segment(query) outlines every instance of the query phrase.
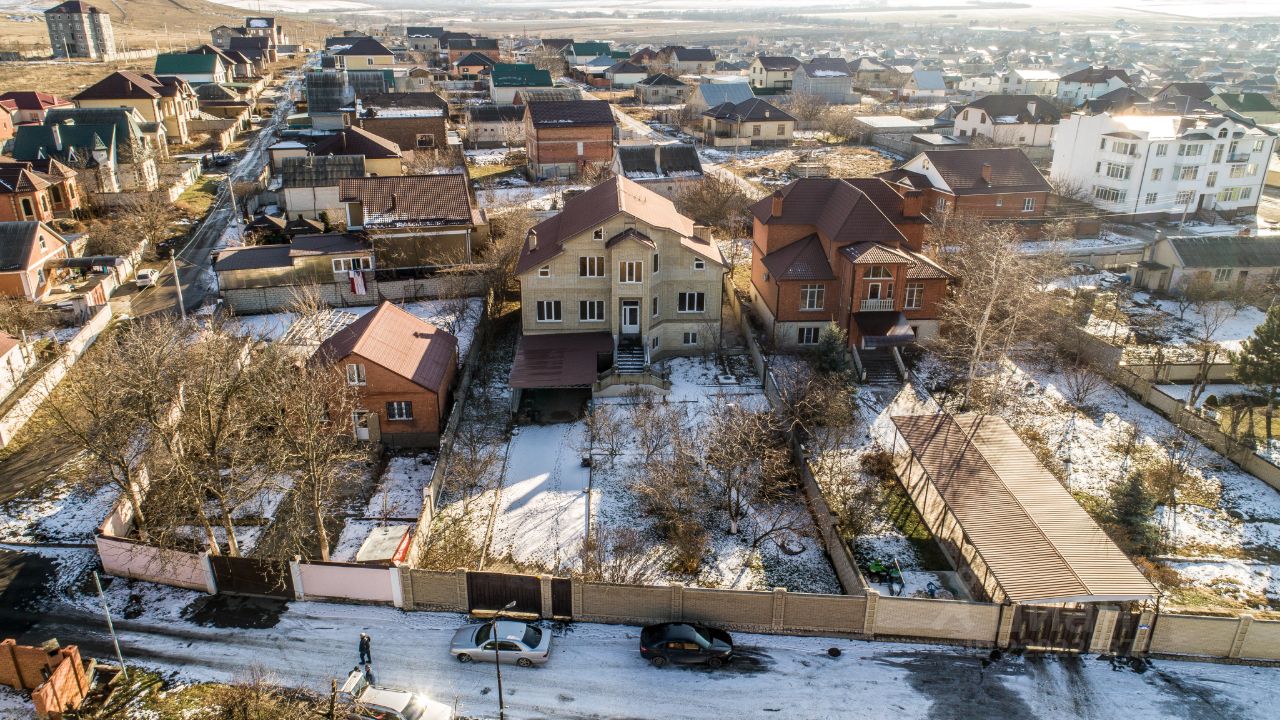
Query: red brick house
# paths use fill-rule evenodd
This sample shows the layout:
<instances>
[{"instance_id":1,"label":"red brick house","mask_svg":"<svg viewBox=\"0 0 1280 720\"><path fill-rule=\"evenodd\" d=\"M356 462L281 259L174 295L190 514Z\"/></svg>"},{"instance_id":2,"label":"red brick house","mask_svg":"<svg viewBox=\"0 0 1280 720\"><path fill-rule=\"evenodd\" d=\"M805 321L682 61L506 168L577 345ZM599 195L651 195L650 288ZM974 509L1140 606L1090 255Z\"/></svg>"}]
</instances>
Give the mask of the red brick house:
<instances>
[{"instance_id":1,"label":"red brick house","mask_svg":"<svg viewBox=\"0 0 1280 720\"><path fill-rule=\"evenodd\" d=\"M877 174L902 189L924 190L924 210L931 218L938 219L946 212L963 212L994 219L1043 221L1052 191L1050 184L1022 151L1016 148L977 148L922 152L893 170Z\"/></svg>"},{"instance_id":2,"label":"red brick house","mask_svg":"<svg viewBox=\"0 0 1280 720\"><path fill-rule=\"evenodd\" d=\"M613 161L616 136L616 123L609 103L594 100L534 102L526 105L524 120L529 173L535 178L564 177L575 177L588 165L610 165Z\"/></svg>"},{"instance_id":3,"label":"red brick house","mask_svg":"<svg viewBox=\"0 0 1280 720\"><path fill-rule=\"evenodd\" d=\"M38 168L36 163L0 159L0 222L33 220L47 223L56 217L64 217L74 214L81 206L81 198L77 187L75 171L56 160L48 159L42 162Z\"/></svg>"},{"instance_id":4,"label":"red brick house","mask_svg":"<svg viewBox=\"0 0 1280 720\"><path fill-rule=\"evenodd\" d=\"M924 231L930 222L922 210L923 193L918 190L901 190L878 178L837 179L815 178L798 180L756 203L751 210L754 217L752 257L752 304L777 347L802 347L816 344L822 330L833 322L846 331L854 351L867 352L909 344L937 333L938 306L951 276L922 250Z\"/></svg>"},{"instance_id":5,"label":"red brick house","mask_svg":"<svg viewBox=\"0 0 1280 720\"><path fill-rule=\"evenodd\" d=\"M0 295L37 301L45 298L64 270L58 266L60 261L72 257L73 253L68 242L41 222L35 221L0 222Z\"/></svg>"},{"instance_id":6,"label":"red brick house","mask_svg":"<svg viewBox=\"0 0 1280 720\"><path fill-rule=\"evenodd\" d=\"M378 441L391 446L436 447L439 442L458 365L456 336L420 319L390 302L385 302L332 336L317 348L312 360L335 363L346 376L348 383L359 388L360 406L352 415L353 429L356 439Z\"/></svg>"}]
</instances>

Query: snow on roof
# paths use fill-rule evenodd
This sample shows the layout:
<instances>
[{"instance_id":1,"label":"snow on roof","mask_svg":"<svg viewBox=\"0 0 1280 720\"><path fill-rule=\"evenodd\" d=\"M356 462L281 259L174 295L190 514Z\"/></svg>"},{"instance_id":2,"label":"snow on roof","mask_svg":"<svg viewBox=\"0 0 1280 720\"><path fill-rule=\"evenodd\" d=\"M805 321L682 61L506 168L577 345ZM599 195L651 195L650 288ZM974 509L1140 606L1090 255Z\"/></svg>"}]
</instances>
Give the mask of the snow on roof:
<instances>
[{"instance_id":1,"label":"snow on roof","mask_svg":"<svg viewBox=\"0 0 1280 720\"><path fill-rule=\"evenodd\" d=\"M1172 115L1120 115L1112 118L1115 122L1131 132L1144 134L1148 139L1161 138L1174 138L1178 136L1182 116Z\"/></svg>"}]
</instances>

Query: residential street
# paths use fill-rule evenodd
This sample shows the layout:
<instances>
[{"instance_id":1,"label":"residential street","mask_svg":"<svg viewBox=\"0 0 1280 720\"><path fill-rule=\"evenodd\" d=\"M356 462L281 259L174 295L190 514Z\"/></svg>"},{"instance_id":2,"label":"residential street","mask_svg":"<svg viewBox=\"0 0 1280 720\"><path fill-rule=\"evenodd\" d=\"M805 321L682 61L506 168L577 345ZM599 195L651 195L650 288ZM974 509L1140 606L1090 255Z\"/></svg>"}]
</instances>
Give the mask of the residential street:
<instances>
[{"instance_id":1,"label":"residential street","mask_svg":"<svg viewBox=\"0 0 1280 720\"><path fill-rule=\"evenodd\" d=\"M1120 718L1265 718L1279 671L1269 668L1162 661L1142 674L1090 657L1008 657L983 670L985 650L842 640L735 634L740 656L729 669L650 668L637 654L638 628L579 623L553 626L552 660L542 669L504 668L504 688L509 718L783 718L794 719L849 718ZM134 587L146 609L139 619L124 619L117 605L116 623L126 661L177 673L180 679L224 679L243 675L251 665L263 665L283 680L327 688L329 678L343 676L355 662L358 632L371 633L374 668L379 684L422 691L472 717L497 717L493 666L457 663L446 651L453 631L466 619L450 613L406 613L390 608L307 602L292 602L275 627L260 630L202 627L180 620L182 608L203 595L139 584ZM12 625L15 616L5 617L5 632L19 631L21 641L38 642L54 636L104 659L112 654L101 616L90 613L94 598L83 598L86 609L54 604L29 631ZM108 593L115 606L126 594L113 587ZM222 619L245 616L222 607ZM830 646L842 650L840 658L827 656Z\"/></svg>"}]
</instances>

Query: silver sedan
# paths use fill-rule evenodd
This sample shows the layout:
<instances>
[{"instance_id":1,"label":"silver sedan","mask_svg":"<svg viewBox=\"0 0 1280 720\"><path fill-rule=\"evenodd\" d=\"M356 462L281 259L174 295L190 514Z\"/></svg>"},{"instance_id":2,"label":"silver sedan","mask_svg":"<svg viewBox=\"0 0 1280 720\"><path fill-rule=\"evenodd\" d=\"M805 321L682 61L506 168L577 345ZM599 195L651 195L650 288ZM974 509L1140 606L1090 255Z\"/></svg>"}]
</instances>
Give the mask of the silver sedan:
<instances>
[{"instance_id":1,"label":"silver sedan","mask_svg":"<svg viewBox=\"0 0 1280 720\"><path fill-rule=\"evenodd\" d=\"M451 642L450 652L461 662L494 662L496 654L498 662L518 664L523 667L528 667L548 661L552 633L536 626L516 621L500 620L495 623L487 623L467 625L457 630Z\"/></svg>"}]
</instances>

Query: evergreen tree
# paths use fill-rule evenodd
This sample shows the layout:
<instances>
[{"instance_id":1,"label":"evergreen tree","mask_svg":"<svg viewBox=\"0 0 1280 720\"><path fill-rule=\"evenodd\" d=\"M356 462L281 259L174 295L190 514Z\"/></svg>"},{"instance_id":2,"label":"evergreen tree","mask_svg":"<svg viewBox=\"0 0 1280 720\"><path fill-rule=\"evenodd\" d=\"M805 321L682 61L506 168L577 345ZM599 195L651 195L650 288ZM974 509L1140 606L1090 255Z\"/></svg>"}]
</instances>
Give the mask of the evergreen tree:
<instances>
[{"instance_id":1,"label":"evergreen tree","mask_svg":"<svg viewBox=\"0 0 1280 720\"><path fill-rule=\"evenodd\" d=\"M851 365L851 358L848 348L848 339L842 328L832 322L820 332L819 340L813 351L812 362L815 370L823 374L849 372Z\"/></svg>"},{"instance_id":2,"label":"evergreen tree","mask_svg":"<svg viewBox=\"0 0 1280 720\"><path fill-rule=\"evenodd\" d=\"M1266 437L1269 442L1272 436L1271 423L1277 392L1280 388L1280 306L1274 306L1268 312L1264 322L1255 329L1252 336L1243 341L1241 351L1230 353L1236 377L1240 382L1257 388L1264 393L1267 401L1266 414Z\"/></svg>"},{"instance_id":3,"label":"evergreen tree","mask_svg":"<svg viewBox=\"0 0 1280 720\"><path fill-rule=\"evenodd\" d=\"M1111 488L1109 514L1111 522L1124 534L1128 550L1146 555L1156 552L1159 544L1159 533L1152 520L1156 503L1140 474L1132 473L1124 480Z\"/></svg>"}]
</instances>

